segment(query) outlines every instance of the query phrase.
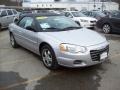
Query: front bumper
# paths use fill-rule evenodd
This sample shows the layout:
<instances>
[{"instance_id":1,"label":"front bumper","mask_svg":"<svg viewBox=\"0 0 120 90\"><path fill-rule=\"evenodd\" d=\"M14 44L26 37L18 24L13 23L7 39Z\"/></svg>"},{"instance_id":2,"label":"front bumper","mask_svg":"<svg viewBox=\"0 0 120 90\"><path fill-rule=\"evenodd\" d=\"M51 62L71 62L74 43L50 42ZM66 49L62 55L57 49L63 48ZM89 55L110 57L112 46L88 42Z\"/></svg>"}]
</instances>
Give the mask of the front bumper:
<instances>
[{"instance_id":1,"label":"front bumper","mask_svg":"<svg viewBox=\"0 0 120 90\"><path fill-rule=\"evenodd\" d=\"M72 68L77 67L84 67L93 65L101 63L107 60L108 57L105 58L100 60L93 61L93 60L90 53L91 50L100 50L107 47L108 45L108 43L106 42L101 44L88 47L86 48L88 49L86 53L70 54L72 53L60 53L58 57L57 58L59 66L60 65L68 67L74 67ZM103 51L106 52L108 53L108 51Z\"/></svg>"},{"instance_id":2,"label":"front bumper","mask_svg":"<svg viewBox=\"0 0 120 90\"><path fill-rule=\"evenodd\" d=\"M96 22L90 23L92 22L80 22L81 27L92 28L96 26Z\"/></svg>"}]
</instances>

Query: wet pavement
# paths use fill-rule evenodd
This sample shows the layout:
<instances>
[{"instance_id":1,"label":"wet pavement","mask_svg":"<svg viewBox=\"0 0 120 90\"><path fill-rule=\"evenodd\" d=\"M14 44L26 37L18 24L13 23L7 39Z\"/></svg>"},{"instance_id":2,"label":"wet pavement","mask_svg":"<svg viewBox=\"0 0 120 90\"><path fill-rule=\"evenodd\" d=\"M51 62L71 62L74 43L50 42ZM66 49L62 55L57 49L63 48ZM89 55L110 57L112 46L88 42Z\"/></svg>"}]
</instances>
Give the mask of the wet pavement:
<instances>
[{"instance_id":1,"label":"wet pavement","mask_svg":"<svg viewBox=\"0 0 120 90\"><path fill-rule=\"evenodd\" d=\"M55 71L51 71L45 68L40 59L39 56L38 56L27 50L21 47L14 49L12 48L9 42L9 35L7 30L2 30L4 31L0 31L0 90L120 90L120 35L118 34L112 34L108 35L102 34L105 35L107 39L110 43L110 56L108 61L103 63L103 64L92 66L90 67L73 69L62 67L59 69Z\"/></svg>"}]
</instances>

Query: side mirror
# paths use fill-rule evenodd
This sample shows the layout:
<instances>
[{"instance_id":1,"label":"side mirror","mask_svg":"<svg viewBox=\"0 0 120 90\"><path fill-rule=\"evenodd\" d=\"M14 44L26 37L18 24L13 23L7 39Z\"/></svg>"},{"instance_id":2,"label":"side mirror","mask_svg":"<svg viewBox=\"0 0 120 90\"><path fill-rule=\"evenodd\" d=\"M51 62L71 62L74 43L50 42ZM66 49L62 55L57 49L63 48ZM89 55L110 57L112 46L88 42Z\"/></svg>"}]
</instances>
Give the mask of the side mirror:
<instances>
[{"instance_id":1,"label":"side mirror","mask_svg":"<svg viewBox=\"0 0 120 90\"><path fill-rule=\"evenodd\" d=\"M16 17L13 21L13 23L16 23L16 25L18 21L19 21Z\"/></svg>"},{"instance_id":2,"label":"side mirror","mask_svg":"<svg viewBox=\"0 0 120 90\"><path fill-rule=\"evenodd\" d=\"M31 31L36 32L36 31L33 27L29 26L27 27L26 28L26 29Z\"/></svg>"}]
</instances>

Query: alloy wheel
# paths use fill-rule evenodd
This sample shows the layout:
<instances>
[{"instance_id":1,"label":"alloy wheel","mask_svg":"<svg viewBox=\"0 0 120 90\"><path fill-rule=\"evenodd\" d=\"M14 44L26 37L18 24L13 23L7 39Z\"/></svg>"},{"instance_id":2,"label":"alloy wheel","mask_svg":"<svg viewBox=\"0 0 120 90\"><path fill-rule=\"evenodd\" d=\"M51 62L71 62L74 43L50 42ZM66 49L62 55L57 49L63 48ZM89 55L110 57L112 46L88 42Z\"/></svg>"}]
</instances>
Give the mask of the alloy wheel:
<instances>
[{"instance_id":1,"label":"alloy wheel","mask_svg":"<svg viewBox=\"0 0 120 90\"><path fill-rule=\"evenodd\" d=\"M110 25L109 24L105 24L103 27L104 34L105 32L106 34L110 33L111 29Z\"/></svg>"},{"instance_id":2,"label":"alloy wheel","mask_svg":"<svg viewBox=\"0 0 120 90\"><path fill-rule=\"evenodd\" d=\"M51 52L47 49L43 49L42 54L42 58L44 63L47 67L51 67L52 65L52 60L53 62L52 57L52 56Z\"/></svg>"}]
</instances>

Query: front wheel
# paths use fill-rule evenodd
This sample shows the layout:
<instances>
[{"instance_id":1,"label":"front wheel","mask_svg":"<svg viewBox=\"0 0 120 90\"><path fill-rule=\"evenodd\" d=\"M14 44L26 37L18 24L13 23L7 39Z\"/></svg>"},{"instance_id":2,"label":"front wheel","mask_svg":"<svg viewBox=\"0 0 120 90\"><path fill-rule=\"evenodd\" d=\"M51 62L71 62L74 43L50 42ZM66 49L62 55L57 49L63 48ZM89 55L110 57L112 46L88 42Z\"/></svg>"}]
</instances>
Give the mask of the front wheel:
<instances>
[{"instance_id":1,"label":"front wheel","mask_svg":"<svg viewBox=\"0 0 120 90\"><path fill-rule=\"evenodd\" d=\"M2 25L0 23L0 32L2 29Z\"/></svg>"},{"instance_id":2,"label":"front wheel","mask_svg":"<svg viewBox=\"0 0 120 90\"><path fill-rule=\"evenodd\" d=\"M42 47L41 51L41 55L43 63L45 66L46 67L50 69L57 69L59 67L55 54L53 50L49 45L46 45Z\"/></svg>"},{"instance_id":3,"label":"front wheel","mask_svg":"<svg viewBox=\"0 0 120 90\"><path fill-rule=\"evenodd\" d=\"M13 35L14 34L10 34L10 42L13 48L17 48L18 46L18 44L17 44Z\"/></svg>"},{"instance_id":4,"label":"front wheel","mask_svg":"<svg viewBox=\"0 0 120 90\"><path fill-rule=\"evenodd\" d=\"M108 24L104 24L102 28L104 33L107 34L111 33L111 29L112 29L110 25Z\"/></svg>"}]
</instances>

